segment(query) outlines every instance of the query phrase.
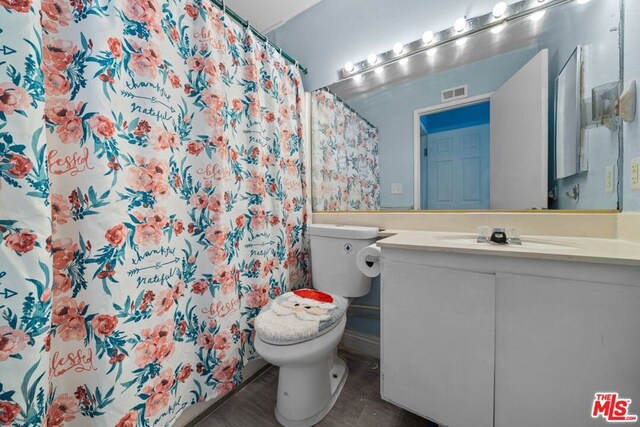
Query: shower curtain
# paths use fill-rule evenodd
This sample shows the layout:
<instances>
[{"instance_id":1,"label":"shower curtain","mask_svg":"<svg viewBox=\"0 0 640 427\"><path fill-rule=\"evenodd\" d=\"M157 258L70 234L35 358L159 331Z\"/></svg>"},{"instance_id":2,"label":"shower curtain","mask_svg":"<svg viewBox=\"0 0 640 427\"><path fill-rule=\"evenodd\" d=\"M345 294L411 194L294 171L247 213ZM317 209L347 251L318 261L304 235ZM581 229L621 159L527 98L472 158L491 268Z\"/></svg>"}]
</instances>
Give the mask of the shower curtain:
<instances>
[{"instance_id":1,"label":"shower curtain","mask_svg":"<svg viewBox=\"0 0 640 427\"><path fill-rule=\"evenodd\" d=\"M168 426L186 406L225 394L241 382L243 364L254 357L252 320L267 300L308 282L305 230L307 215L303 166L303 91L296 67L287 64L280 55L205 0L0 0L0 315L0 425L39 426Z\"/></svg>"},{"instance_id":2,"label":"shower curtain","mask_svg":"<svg viewBox=\"0 0 640 427\"><path fill-rule=\"evenodd\" d=\"M378 130L353 111L328 91L322 89L313 92L311 105L312 123L312 195L313 209L320 211L363 211L380 209L380 185L378 155Z\"/></svg>"}]
</instances>

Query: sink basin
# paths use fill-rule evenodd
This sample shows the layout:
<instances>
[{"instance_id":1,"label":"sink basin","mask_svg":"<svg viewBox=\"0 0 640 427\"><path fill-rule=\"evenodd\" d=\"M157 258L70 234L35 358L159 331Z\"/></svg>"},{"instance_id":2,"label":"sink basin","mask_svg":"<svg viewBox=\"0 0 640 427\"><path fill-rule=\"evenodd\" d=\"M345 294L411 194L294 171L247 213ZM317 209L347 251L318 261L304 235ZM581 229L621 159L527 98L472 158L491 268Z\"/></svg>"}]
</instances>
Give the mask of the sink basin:
<instances>
[{"instance_id":1,"label":"sink basin","mask_svg":"<svg viewBox=\"0 0 640 427\"><path fill-rule=\"evenodd\" d=\"M570 249L576 249L572 245L554 242L541 239L530 239L523 236L521 245L512 245L508 244L504 245L500 245L492 243L478 243L475 235L469 234L462 234L458 235L452 235L436 236L435 238L444 242L459 245L467 245L477 247L487 246L496 247L531 249L547 250Z\"/></svg>"}]
</instances>

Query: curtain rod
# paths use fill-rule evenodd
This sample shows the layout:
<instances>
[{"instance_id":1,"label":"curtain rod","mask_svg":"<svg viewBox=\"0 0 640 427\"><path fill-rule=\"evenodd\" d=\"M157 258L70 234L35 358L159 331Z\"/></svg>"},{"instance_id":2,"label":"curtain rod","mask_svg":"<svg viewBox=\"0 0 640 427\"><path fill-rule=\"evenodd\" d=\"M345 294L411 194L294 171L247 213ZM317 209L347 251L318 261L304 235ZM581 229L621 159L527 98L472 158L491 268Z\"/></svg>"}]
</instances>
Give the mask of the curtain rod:
<instances>
[{"instance_id":1,"label":"curtain rod","mask_svg":"<svg viewBox=\"0 0 640 427\"><path fill-rule=\"evenodd\" d=\"M254 27L250 25L249 21L244 19L231 9L226 6L224 0L209 0L215 5L225 14L230 16L238 24L251 30L256 37L265 43L269 44L279 52L281 56L294 65L304 74L308 74L308 70L303 66L294 58L284 51L278 46L272 42L263 34Z\"/></svg>"},{"instance_id":2,"label":"curtain rod","mask_svg":"<svg viewBox=\"0 0 640 427\"><path fill-rule=\"evenodd\" d=\"M335 97L335 99L342 103L347 109L355 114L368 124L371 127L378 131L378 127L374 125L365 118L357 111L341 98L327 87L324 87L319 90L323 90Z\"/></svg>"}]
</instances>

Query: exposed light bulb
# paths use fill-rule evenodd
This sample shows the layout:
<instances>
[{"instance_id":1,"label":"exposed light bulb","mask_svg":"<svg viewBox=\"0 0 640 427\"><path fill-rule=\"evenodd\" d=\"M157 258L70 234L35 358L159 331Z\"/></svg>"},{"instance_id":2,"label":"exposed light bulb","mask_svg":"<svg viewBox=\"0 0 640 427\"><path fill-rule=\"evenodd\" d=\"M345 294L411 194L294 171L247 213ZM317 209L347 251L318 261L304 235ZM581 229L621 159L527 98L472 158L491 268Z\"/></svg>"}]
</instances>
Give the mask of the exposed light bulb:
<instances>
[{"instance_id":1,"label":"exposed light bulb","mask_svg":"<svg viewBox=\"0 0 640 427\"><path fill-rule=\"evenodd\" d=\"M437 52L437 48L433 47L435 48L428 49L426 52L429 57L434 57Z\"/></svg>"},{"instance_id":2,"label":"exposed light bulb","mask_svg":"<svg viewBox=\"0 0 640 427\"><path fill-rule=\"evenodd\" d=\"M541 11L536 12L531 15L530 18L532 21L536 22L540 20L544 17L546 12L545 10L541 10Z\"/></svg>"},{"instance_id":3,"label":"exposed light bulb","mask_svg":"<svg viewBox=\"0 0 640 427\"><path fill-rule=\"evenodd\" d=\"M349 61L345 63L344 67L345 71L350 72L352 72L354 70L354 66L353 62Z\"/></svg>"},{"instance_id":4,"label":"exposed light bulb","mask_svg":"<svg viewBox=\"0 0 640 427\"><path fill-rule=\"evenodd\" d=\"M506 28L507 24L508 23L504 22L490 29L493 34L498 34L500 33Z\"/></svg>"},{"instance_id":5,"label":"exposed light bulb","mask_svg":"<svg viewBox=\"0 0 640 427\"><path fill-rule=\"evenodd\" d=\"M399 63L401 64L399 65L405 66L408 62L408 58L405 57L405 58L400 59Z\"/></svg>"},{"instance_id":6,"label":"exposed light bulb","mask_svg":"<svg viewBox=\"0 0 640 427\"><path fill-rule=\"evenodd\" d=\"M456 32L462 32L467 26L467 21L465 17L461 17L457 19L454 24L454 28Z\"/></svg>"},{"instance_id":7,"label":"exposed light bulb","mask_svg":"<svg viewBox=\"0 0 640 427\"><path fill-rule=\"evenodd\" d=\"M378 67L374 69L376 70L374 70L376 74L382 74L384 70L382 65Z\"/></svg>"},{"instance_id":8,"label":"exposed light bulb","mask_svg":"<svg viewBox=\"0 0 640 427\"><path fill-rule=\"evenodd\" d=\"M378 58L376 54L370 53L367 57L367 61L370 65L374 65L377 62Z\"/></svg>"},{"instance_id":9,"label":"exposed light bulb","mask_svg":"<svg viewBox=\"0 0 640 427\"><path fill-rule=\"evenodd\" d=\"M456 45L460 46L464 46L465 45L467 41L467 37L464 37L456 40Z\"/></svg>"},{"instance_id":10,"label":"exposed light bulb","mask_svg":"<svg viewBox=\"0 0 640 427\"><path fill-rule=\"evenodd\" d=\"M498 18L504 15L507 9L507 3L503 1L501 1L495 5L492 12L494 17L494 18Z\"/></svg>"},{"instance_id":11,"label":"exposed light bulb","mask_svg":"<svg viewBox=\"0 0 640 427\"><path fill-rule=\"evenodd\" d=\"M425 44L428 44L432 42L434 38L434 33L431 31L427 31L423 34L422 39Z\"/></svg>"},{"instance_id":12,"label":"exposed light bulb","mask_svg":"<svg viewBox=\"0 0 640 427\"><path fill-rule=\"evenodd\" d=\"M393 45L393 50L395 54L400 54L403 52L404 48L403 44L398 42Z\"/></svg>"}]
</instances>

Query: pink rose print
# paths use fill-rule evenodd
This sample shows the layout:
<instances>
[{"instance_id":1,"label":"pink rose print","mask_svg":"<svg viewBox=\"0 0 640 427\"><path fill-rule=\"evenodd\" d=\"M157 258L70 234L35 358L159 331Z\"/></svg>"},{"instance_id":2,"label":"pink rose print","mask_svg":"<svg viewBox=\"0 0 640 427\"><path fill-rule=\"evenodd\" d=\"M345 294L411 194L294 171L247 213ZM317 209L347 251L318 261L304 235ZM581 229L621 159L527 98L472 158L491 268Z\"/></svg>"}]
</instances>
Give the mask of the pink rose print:
<instances>
[{"instance_id":1,"label":"pink rose print","mask_svg":"<svg viewBox=\"0 0 640 427\"><path fill-rule=\"evenodd\" d=\"M122 44L122 42L118 39L113 37L109 37L107 41L108 46L110 51L114 58L119 59L121 59L123 55Z\"/></svg>"},{"instance_id":2,"label":"pink rose print","mask_svg":"<svg viewBox=\"0 0 640 427\"><path fill-rule=\"evenodd\" d=\"M127 228L122 224L118 224L110 229L105 233L105 237L109 244L115 247L122 245L125 242L128 232Z\"/></svg>"},{"instance_id":3,"label":"pink rose print","mask_svg":"<svg viewBox=\"0 0 640 427\"><path fill-rule=\"evenodd\" d=\"M73 395L66 393L58 396L53 401L47 412L46 419L46 423L47 427L62 427L65 422L70 422L75 419L79 410L77 402Z\"/></svg>"},{"instance_id":4,"label":"pink rose print","mask_svg":"<svg viewBox=\"0 0 640 427\"><path fill-rule=\"evenodd\" d=\"M258 286L256 285L252 285L252 290L247 296L247 306L254 308L261 308L266 305L269 301L268 292L269 290L267 285L262 285Z\"/></svg>"},{"instance_id":5,"label":"pink rose print","mask_svg":"<svg viewBox=\"0 0 640 427\"><path fill-rule=\"evenodd\" d=\"M150 136L150 142L153 149L157 151L163 151L169 149L175 149L180 145L180 141L178 135L170 132L157 130Z\"/></svg>"},{"instance_id":6,"label":"pink rose print","mask_svg":"<svg viewBox=\"0 0 640 427\"><path fill-rule=\"evenodd\" d=\"M203 192L199 192L192 195L189 200L190 204L199 209L203 209L207 207L208 201L208 196Z\"/></svg>"},{"instance_id":7,"label":"pink rose print","mask_svg":"<svg viewBox=\"0 0 640 427\"><path fill-rule=\"evenodd\" d=\"M154 362L160 363L164 360L172 355L175 348L175 343L172 339L173 335L174 327L173 321L169 320L161 324L155 326L153 330L145 329L142 332L143 341L135 346L135 362L138 367L142 368Z\"/></svg>"},{"instance_id":8,"label":"pink rose print","mask_svg":"<svg viewBox=\"0 0 640 427\"><path fill-rule=\"evenodd\" d=\"M13 153L9 159L9 164L12 166L6 171L11 174L16 178L19 179L24 179L31 171L33 167L31 161L27 158L21 155Z\"/></svg>"},{"instance_id":9,"label":"pink rose print","mask_svg":"<svg viewBox=\"0 0 640 427\"><path fill-rule=\"evenodd\" d=\"M227 254L223 247L219 246L212 246L207 249L208 256L210 261L215 265L217 265L223 262L227 259Z\"/></svg>"},{"instance_id":10,"label":"pink rose print","mask_svg":"<svg viewBox=\"0 0 640 427\"><path fill-rule=\"evenodd\" d=\"M68 222L71 218L71 205L67 198L60 194L56 194L52 193L50 197L51 210L52 214L52 219L54 223L59 224L64 224Z\"/></svg>"},{"instance_id":11,"label":"pink rose print","mask_svg":"<svg viewBox=\"0 0 640 427\"><path fill-rule=\"evenodd\" d=\"M96 335L100 337L106 337L111 335L114 331L118 323L118 319L113 315L99 314L94 317L91 321L91 325Z\"/></svg>"},{"instance_id":12,"label":"pink rose print","mask_svg":"<svg viewBox=\"0 0 640 427\"><path fill-rule=\"evenodd\" d=\"M12 114L16 111L22 111L27 109L32 100L31 96L26 91L24 88L15 85L12 83L7 82L3 83L0 83L0 111L7 115Z\"/></svg>"},{"instance_id":13,"label":"pink rose print","mask_svg":"<svg viewBox=\"0 0 640 427\"><path fill-rule=\"evenodd\" d=\"M30 252L34 248L37 238L37 236L24 230L20 230L22 231L11 233L4 237L5 245L9 248L20 254Z\"/></svg>"},{"instance_id":14,"label":"pink rose print","mask_svg":"<svg viewBox=\"0 0 640 427\"><path fill-rule=\"evenodd\" d=\"M61 270L65 269L74 259L74 255L78 248L77 244L70 239L57 239L52 242L53 261L53 265L55 269Z\"/></svg>"},{"instance_id":15,"label":"pink rose print","mask_svg":"<svg viewBox=\"0 0 640 427\"><path fill-rule=\"evenodd\" d=\"M0 0L0 6L4 6L8 9L11 9L22 13L29 12L31 5L33 0Z\"/></svg>"},{"instance_id":16,"label":"pink rose print","mask_svg":"<svg viewBox=\"0 0 640 427\"><path fill-rule=\"evenodd\" d=\"M261 231L265 229L266 225L266 220L267 218L265 210L263 208L256 206L250 207L251 219L250 226L255 231Z\"/></svg>"},{"instance_id":17,"label":"pink rose print","mask_svg":"<svg viewBox=\"0 0 640 427\"><path fill-rule=\"evenodd\" d=\"M129 168L129 174L128 181L132 189L136 191L150 192L156 196L165 196L169 190L168 182L169 165L167 160L150 159L148 163L144 157L136 157L137 166L133 166Z\"/></svg>"},{"instance_id":18,"label":"pink rose print","mask_svg":"<svg viewBox=\"0 0 640 427\"><path fill-rule=\"evenodd\" d=\"M19 354L23 350L24 350L27 344L30 339L29 336L22 331L14 329L8 326L0 326L0 362L6 361L10 356Z\"/></svg>"},{"instance_id":19,"label":"pink rose print","mask_svg":"<svg viewBox=\"0 0 640 427\"><path fill-rule=\"evenodd\" d=\"M115 132L115 128L113 123L107 117L97 114L92 116L89 120L89 125L92 130L99 138L104 139L110 139L114 136Z\"/></svg>"},{"instance_id":20,"label":"pink rose print","mask_svg":"<svg viewBox=\"0 0 640 427\"><path fill-rule=\"evenodd\" d=\"M54 269L53 276L53 292L54 296L58 296L69 291L71 287L71 280L69 276L62 272L58 270Z\"/></svg>"},{"instance_id":21,"label":"pink rose print","mask_svg":"<svg viewBox=\"0 0 640 427\"><path fill-rule=\"evenodd\" d=\"M142 42L139 52L131 54L129 66L136 74L142 77L147 77L156 78L158 75L158 67L162 61L158 45L151 42ZM130 42L133 44L138 44L135 42Z\"/></svg>"},{"instance_id":22,"label":"pink rose print","mask_svg":"<svg viewBox=\"0 0 640 427\"><path fill-rule=\"evenodd\" d=\"M228 350L231 346L231 335L227 330L219 332L214 339L214 344L213 348L217 350L224 351Z\"/></svg>"},{"instance_id":23,"label":"pink rose print","mask_svg":"<svg viewBox=\"0 0 640 427\"><path fill-rule=\"evenodd\" d=\"M265 179L263 175L257 174L254 172L251 177L246 180L247 184L247 190L249 193L256 194L263 196L265 195Z\"/></svg>"},{"instance_id":24,"label":"pink rose print","mask_svg":"<svg viewBox=\"0 0 640 427\"><path fill-rule=\"evenodd\" d=\"M130 0L126 2L125 1L123 10L124 14L131 20L146 24L152 31L159 33L161 30L158 23L161 10L158 4L155 0Z\"/></svg>"},{"instance_id":25,"label":"pink rose print","mask_svg":"<svg viewBox=\"0 0 640 427\"><path fill-rule=\"evenodd\" d=\"M69 2L64 0L43 0L41 10L42 10L41 19L42 26L50 33L56 33L58 30L58 26L67 26L72 19L71 12L71 8Z\"/></svg>"},{"instance_id":26,"label":"pink rose print","mask_svg":"<svg viewBox=\"0 0 640 427\"><path fill-rule=\"evenodd\" d=\"M159 391L151 394L147 399L145 403L145 412L148 417L155 417L164 408L169 404L170 394L166 391Z\"/></svg>"},{"instance_id":27,"label":"pink rose print","mask_svg":"<svg viewBox=\"0 0 640 427\"><path fill-rule=\"evenodd\" d=\"M56 128L56 132L59 136L60 140L63 144L77 144L83 136L82 120L76 116L63 123Z\"/></svg>"},{"instance_id":28,"label":"pink rose print","mask_svg":"<svg viewBox=\"0 0 640 427\"><path fill-rule=\"evenodd\" d=\"M173 305L174 302L172 290L170 289L165 289L159 293L158 298L154 301L155 309L155 314L159 316L169 311L169 310Z\"/></svg>"},{"instance_id":29,"label":"pink rose print","mask_svg":"<svg viewBox=\"0 0 640 427\"><path fill-rule=\"evenodd\" d=\"M115 427L137 427L138 423L137 422L138 415L138 411L133 410L125 414L118 422Z\"/></svg>"},{"instance_id":30,"label":"pink rose print","mask_svg":"<svg viewBox=\"0 0 640 427\"><path fill-rule=\"evenodd\" d=\"M192 368L190 364L186 364L188 365L183 366L179 373L178 372L177 378L180 382L184 383L190 376L192 371Z\"/></svg>"},{"instance_id":31,"label":"pink rose print","mask_svg":"<svg viewBox=\"0 0 640 427\"><path fill-rule=\"evenodd\" d=\"M19 414L20 412L20 407L17 403L13 402L5 401L0 401L0 425L8 426L12 424Z\"/></svg>"},{"instance_id":32,"label":"pink rose print","mask_svg":"<svg viewBox=\"0 0 640 427\"><path fill-rule=\"evenodd\" d=\"M215 277L217 282L220 283L222 292L224 294L230 294L236 290L236 279L235 275L228 266L220 267L216 272Z\"/></svg>"},{"instance_id":33,"label":"pink rose print","mask_svg":"<svg viewBox=\"0 0 640 427\"><path fill-rule=\"evenodd\" d=\"M214 344L214 338L212 334L208 332L203 332L198 336L197 343L202 347L206 349L212 349Z\"/></svg>"},{"instance_id":34,"label":"pink rose print","mask_svg":"<svg viewBox=\"0 0 640 427\"><path fill-rule=\"evenodd\" d=\"M84 319L81 313L85 306L84 302L79 303L74 299L66 296L62 296L53 301L52 312L52 319L53 323L58 325L57 333L63 341L78 341L84 339L86 335L86 329Z\"/></svg>"},{"instance_id":35,"label":"pink rose print","mask_svg":"<svg viewBox=\"0 0 640 427\"><path fill-rule=\"evenodd\" d=\"M236 369L238 363L238 359L234 357L234 358L225 361L219 364L214 368L213 372L214 378L218 381L223 382L227 382L231 380Z\"/></svg>"},{"instance_id":36,"label":"pink rose print","mask_svg":"<svg viewBox=\"0 0 640 427\"><path fill-rule=\"evenodd\" d=\"M191 291L196 294L201 295L208 289L208 287L207 283L203 280L198 280L200 281L197 281L192 284Z\"/></svg>"}]
</instances>

